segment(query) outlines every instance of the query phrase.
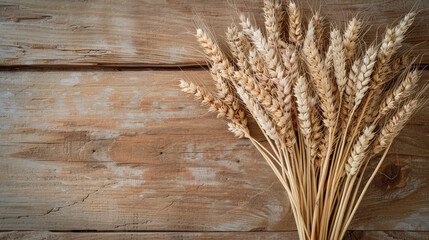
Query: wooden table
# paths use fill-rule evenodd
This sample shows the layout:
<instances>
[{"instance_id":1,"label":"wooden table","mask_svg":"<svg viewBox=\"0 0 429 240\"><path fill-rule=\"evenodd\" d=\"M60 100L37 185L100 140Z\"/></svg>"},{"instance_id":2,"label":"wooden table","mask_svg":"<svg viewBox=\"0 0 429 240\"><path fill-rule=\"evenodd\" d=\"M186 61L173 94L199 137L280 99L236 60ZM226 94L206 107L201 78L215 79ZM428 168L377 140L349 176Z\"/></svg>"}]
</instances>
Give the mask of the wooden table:
<instances>
[{"instance_id":1,"label":"wooden table","mask_svg":"<svg viewBox=\"0 0 429 240\"><path fill-rule=\"evenodd\" d=\"M112 239L297 239L296 229L285 192L265 162L247 140L238 140L226 130L226 124L178 90L178 78L189 78L206 85L211 84L210 75L199 66L206 63L192 34L194 16L200 15L216 33L221 34L235 16L234 7L225 0L211 1L195 0L145 1L73 0L0 0L0 7L0 212L0 239L97 239L101 237ZM413 119L396 140L380 173L370 188L352 224L347 239L429 239L429 105L426 105ZM429 63L429 1L421 1L417 5L411 0L341 0L326 0L321 9L324 16L341 24L349 16L359 13L371 27L365 38L369 41L382 34L385 25L397 20L414 6L420 12L405 45L413 53L424 54L419 65L422 69ZM238 10L254 13L257 21L261 21L261 2L248 0L234 2ZM311 0L302 3L306 13L311 13L306 2L320 2ZM429 78L429 73L426 69L423 74L424 82Z\"/></svg>"}]
</instances>

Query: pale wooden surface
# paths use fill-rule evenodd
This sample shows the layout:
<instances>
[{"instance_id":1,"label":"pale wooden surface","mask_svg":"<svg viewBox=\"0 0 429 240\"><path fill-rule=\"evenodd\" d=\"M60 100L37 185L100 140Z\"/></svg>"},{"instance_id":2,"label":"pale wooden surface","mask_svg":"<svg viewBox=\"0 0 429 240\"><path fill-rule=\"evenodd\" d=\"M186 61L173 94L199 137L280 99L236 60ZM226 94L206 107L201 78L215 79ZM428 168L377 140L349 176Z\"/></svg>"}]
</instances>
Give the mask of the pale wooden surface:
<instances>
[{"instance_id":1,"label":"pale wooden surface","mask_svg":"<svg viewBox=\"0 0 429 240\"><path fill-rule=\"evenodd\" d=\"M0 232L0 239L221 239L298 239L285 192L269 168L247 140L236 140L226 129L226 125L192 99L178 92L177 80L184 76L205 85L211 85L211 78L201 69L187 68L181 71L176 67L205 64L191 33L194 8L217 33L222 33L234 14L226 0L212 1L124 1L119 4L113 1L72 1L0 0L0 105ZM394 143L387 160L365 198L351 226L347 239L428 239L429 226L429 105L426 105L414 118ZM358 12L373 26L365 39L372 40L380 24L389 23L405 14L414 5L414 1L356 0L345 1L325 0L322 10L328 18L342 21L349 15ZM429 51L429 2L422 0L416 8L421 11L405 45L422 54ZM236 1L237 8L255 13L258 20L261 4L256 0ZM429 62L429 54L423 56L422 67ZM95 65L112 66L104 69L88 68ZM147 68L147 66L171 66L171 70L164 68ZM146 68L124 69L120 66L138 66ZM427 81L429 72L425 71L423 78ZM100 231L80 233L70 231Z\"/></svg>"},{"instance_id":2,"label":"pale wooden surface","mask_svg":"<svg viewBox=\"0 0 429 240\"><path fill-rule=\"evenodd\" d=\"M0 185L0 230L83 230L232 231L282 231L295 229L286 194L269 168L247 140L237 140L226 129L225 123L208 113L191 98L183 95L177 86L179 77L197 78L200 84L209 85L212 81L208 73L202 70L176 71L150 71L27 71L3 72L0 77L1 100ZM428 136L429 106L426 106L410 123L396 141L381 172L370 189L350 228L365 230L399 230L428 231L429 194L429 140Z\"/></svg>"},{"instance_id":3,"label":"pale wooden surface","mask_svg":"<svg viewBox=\"0 0 429 240\"><path fill-rule=\"evenodd\" d=\"M221 35L236 14L231 2L235 3L238 11L253 13L260 22L262 5L260 0L240 0L236 1L222 0L211 1L197 0L182 1L178 0L160 1L127 1L93 0L89 1L65 0L0 0L0 65L77 65L142 66L191 65L206 64L199 51L199 47L193 36L194 30L193 20L196 12L203 17L208 26ZM325 17L340 24L350 16L357 14L364 18L371 28L366 37L366 41L373 41L378 32L379 37L387 26L399 19L414 7L419 13L411 33L406 41L405 47L415 46L413 53L429 52L429 1L401 0L378 0L374 1L364 0L312 0L310 1L299 1L306 12L310 12L309 3L317 9L323 3L321 10ZM429 63L429 55L425 54L422 63Z\"/></svg>"}]
</instances>

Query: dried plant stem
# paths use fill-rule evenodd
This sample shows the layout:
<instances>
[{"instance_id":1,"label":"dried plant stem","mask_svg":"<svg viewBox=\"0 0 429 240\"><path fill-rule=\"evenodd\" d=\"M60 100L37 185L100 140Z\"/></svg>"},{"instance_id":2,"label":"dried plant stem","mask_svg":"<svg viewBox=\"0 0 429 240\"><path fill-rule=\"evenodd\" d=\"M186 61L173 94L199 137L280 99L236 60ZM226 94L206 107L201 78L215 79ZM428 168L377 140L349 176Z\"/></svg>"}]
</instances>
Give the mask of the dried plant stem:
<instances>
[{"instance_id":1,"label":"dried plant stem","mask_svg":"<svg viewBox=\"0 0 429 240\"><path fill-rule=\"evenodd\" d=\"M386 149L382 157L379 161L375 169L368 180L359 197L357 201L354 205L353 209L350 215L346 220L346 223L345 223L342 231L339 236L341 238L340 239L344 236L345 232L347 229L358 207L370 184L373 180L375 176L378 172L382 164L383 163L389 149L390 149L391 143L390 143Z\"/></svg>"},{"instance_id":2,"label":"dried plant stem","mask_svg":"<svg viewBox=\"0 0 429 240\"><path fill-rule=\"evenodd\" d=\"M350 20L344 30L331 24L330 31L325 33L323 19L317 11L308 22L308 26L304 26L301 12L294 2L289 2L287 9L288 18L283 20L283 11L280 0L264 0L264 28L259 28L246 17L240 16L241 29L233 24L227 29L226 38L230 53L224 52L209 32L197 29L197 38L210 62L210 72L217 88L214 94L188 81L181 81L180 87L228 122L228 129L238 137L246 137L261 154L287 192L300 240L335 240L343 237L365 193L384 160L390 145L412 115L424 102L421 97L427 86L416 92L420 75L417 70L413 70L409 61L398 53L407 31L415 18L415 13L409 13L395 26L387 30L381 43L364 44L360 35L362 21L356 18ZM363 178L370 161L381 151L385 151L368 180ZM247 116L255 120L264 137L255 138L247 126Z\"/></svg>"}]
</instances>

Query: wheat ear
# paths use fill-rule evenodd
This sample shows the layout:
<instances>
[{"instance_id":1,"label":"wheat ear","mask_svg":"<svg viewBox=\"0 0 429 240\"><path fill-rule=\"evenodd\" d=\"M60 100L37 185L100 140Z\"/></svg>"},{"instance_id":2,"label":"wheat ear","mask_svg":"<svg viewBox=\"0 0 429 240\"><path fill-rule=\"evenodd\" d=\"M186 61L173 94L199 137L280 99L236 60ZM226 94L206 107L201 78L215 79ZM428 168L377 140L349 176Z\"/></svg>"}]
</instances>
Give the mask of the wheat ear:
<instances>
[{"instance_id":1,"label":"wheat ear","mask_svg":"<svg viewBox=\"0 0 429 240\"><path fill-rule=\"evenodd\" d=\"M251 46L248 40L243 33L238 30L235 24L232 24L231 26L227 28L226 36L227 42L230 48L234 58L236 59L237 66L241 69L246 69L248 68L248 64L247 60L246 53L250 50Z\"/></svg>"},{"instance_id":2,"label":"wheat ear","mask_svg":"<svg viewBox=\"0 0 429 240\"><path fill-rule=\"evenodd\" d=\"M197 39L200 43L203 48L205 53L208 55L212 62L212 68L209 70L212 76L216 83L217 93L218 97L227 104L232 105L234 99L234 95L228 82L228 79L231 79L233 72L233 68L229 61L224 54L220 51L219 47L208 35L208 34L201 29L197 29L197 33L196 35Z\"/></svg>"},{"instance_id":3,"label":"wheat ear","mask_svg":"<svg viewBox=\"0 0 429 240\"><path fill-rule=\"evenodd\" d=\"M347 161L345 168L347 175L354 175L358 172L363 161L364 160L371 141L374 137L375 133L374 134L375 125L371 125L371 126L366 127L363 132L359 137L353 147L353 149L350 156Z\"/></svg>"},{"instance_id":4,"label":"wheat ear","mask_svg":"<svg viewBox=\"0 0 429 240\"><path fill-rule=\"evenodd\" d=\"M210 93L201 87L196 85L196 84L189 81L184 80L180 80L179 86L181 87L182 91L186 93L194 96L196 100L199 100L205 106L209 107L209 111L212 112L218 113L217 118L224 118L231 121L238 126L242 133L238 135L238 131L232 131L237 136L242 137L249 133L247 125L247 119L246 115L244 111L240 109L236 110L232 108L232 106L226 104L219 99L210 94Z\"/></svg>"},{"instance_id":5,"label":"wheat ear","mask_svg":"<svg viewBox=\"0 0 429 240\"><path fill-rule=\"evenodd\" d=\"M246 106L249 110L253 116L258 122L261 126L262 128L269 137L274 140L278 140L279 136L276 127L274 123L271 119L266 113L253 98L240 87L238 85L237 89L237 92L243 101Z\"/></svg>"},{"instance_id":6,"label":"wheat ear","mask_svg":"<svg viewBox=\"0 0 429 240\"><path fill-rule=\"evenodd\" d=\"M379 113L379 117L385 116L388 112L394 109L407 97L411 94L417 85L419 79L419 75L417 70L408 73L403 81L385 97L381 103Z\"/></svg>"},{"instance_id":7,"label":"wheat ear","mask_svg":"<svg viewBox=\"0 0 429 240\"><path fill-rule=\"evenodd\" d=\"M378 105L383 91L381 87L388 79L389 74L392 70L389 64L394 53L400 48L405 37L406 33L413 22L416 15L416 12L411 12L406 15L394 29L390 28L386 30L385 36L378 52L377 61L373 75L373 80L371 84L371 88L374 93L373 95L375 96L368 109L365 118L365 122L372 122L376 117L378 113L379 107Z\"/></svg>"},{"instance_id":8,"label":"wheat ear","mask_svg":"<svg viewBox=\"0 0 429 240\"><path fill-rule=\"evenodd\" d=\"M343 41L339 30L334 28L331 32L331 41L332 57L334 69L334 73L336 80L340 93L342 93L344 89L347 82L346 73L346 59L345 52L343 46Z\"/></svg>"},{"instance_id":9,"label":"wheat ear","mask_svg":"<svg viewBox=\"0 0 429 240\"><path fill-rule=\"evenodd\" d=\"M289 18L289 40L290 42L295 44L296 45L301 45L303 37L303 32L301 24L301 15L299 10L296 5L292 0L289 4L288 8Z\"/></svg>"},{"instance_id":10,"label":"wheat ear","mask_svg":"<svg viewBox=\"0 0 429 240\"><path fill-rule=\"evenodd\" d=\"M256 78L264 89L269 92L271 92L271 86L274 84L270 83L270 82L268 70L264 64L256 49L252 47L249 49L248 62L251 67L252 71Z\"/></svg>"},{"instance_id":11,"label":"wheat ear","mask_svg":"<svg viewBox=\"0 0 429 240\"><path fill-rule=\"evenodd\" d=\"M271 113L282 135L286 134L286 119L285 114L281 107L281 104L274 98L263 88L259 84L256 80L251 74L246 61L245 52L237 51L237 65L240 66L240 70L236 71L234 75L234 79L239 83L242 88L260 103ZM232 49L243 49L243 44L239 39L243 36L236 30L238 29L231 28L228 32L229 43Z\"/></svg>"},{"instance_id":12,"label":"wheat ear","mask_svg":"<svg viewBox=\"0 0 429 240\"><path fill-rule=\"evenodd\" d=\"M373 69L376 61L377 52L375 48L372 46L366 51L366 53L361 64L359 73L357 77L356 86L356 92L354 108L356 110L359 105L363 99L366 93L369 88L369 84L371 80L371 74L373 73Z\"/></svg>"},{"instance_id":13,"label":"wheat ear","mask_svg":"<svg viewBox=\"0 0 429 240\"><path fill-rule=\"evenodd\" d=\"M357 84L359 72L360 70L361 61L358 57L354 62L351 67L345 88L343 100L343 105L341 109L341 117L342 121L341 128L344 130L346 127L347 122L353 108L355 101L355 96L357 89Z\"/></svg>"},{"instance_id":14,"label":"wheat ear","mask_svg":"<svg viewBox=\"0 0 429 240\"><path fill-rule=\"evenodd\" d=\"M410 12L405 16L395 28L389 28L386 32L378 53L377 60L376 70L373 77L374 81L372 88L377 88L387 80L386 77L391 67L388 64L391 59L393 55L402 45L406 33L413 22L416 14L414 12Z\"/></svg>"},{"instance_id":15,"label":"wheat ear","mask_svg":"<svg viewBox=\"0 0 429 240\"><path fill-rule=\"evenodd\" d=\"M374 154L378 154L388 146L399 133L405 125L417 108L418 106L418 100L411 100L411 101L403 105L396 114L392 116L392 117L388 122L382 129L380 134L375 142L373 152Z\"/></svg>"},{"instance_id":16,"label":"wheat ear","mask_svg":"<svg viewBox=\"0 0 429 240\"><path fill-rule=\"evenodd\" d=\"M315 27L314 33L315 37L315 41L320 48L318 49L323 50L324 44L324 39L323 32L325 31L323 18L321 16L319 12L315 12L315 13L312 18L314 27Z\"/></svg>"},{"instance_id":17,"label":"wheat ear","mask_svg":"<svg viewBox=\"0 0 429 240\"><path fill-rule=\"evenodd\" d=\"M322 139L323 131L323 127L320 119L318 110L316 106L317 102L317 97L311 97L310 103L311 121L312 130L311 139L312 137L311 144L311 158L314 159L317 155L320 143ZM321 160L324 156L323 153L320 157Z\"/></svg>"},{"instance_id":18,"label":"wheat ear","mask_svg":"<svg viewBox=\"0 0 429 240\"><path fill-rule=\"evenodd\" d=\"M346 60L352 60L356 52L356 42L358 38L360 29L361 27L361 22L355 18L353 18L348 24L346 29L344 33L343 42Z\"/></svg>"},{"instance_id":19,"label":"wheat ear","mask_svg":"<svg viewBox=\"0 0 429 240\"><path fill-rule=\"evenodd\" d=\"M333 83L330 81L326 67L323 62L320 55L314 38L315 34L314 33L315 29L312 18L309 24L306 36L304 40L303 51L303 55L305 59L310 73L317 88L317 92L319 96L323 113L324 118L323 122L328 129L332 129L335 125L336 115L336 110L335 91Z\"/></svg>"},{"instance_id":20,"label":"wheat ear","mask_svg":"<svg viewBox=\"0 0 429 240\"><path fill-rule=\"evenodd\" d=\"M284 69L281 64L279 57L276 50L271 48L267 40L263 35L260 29L258 29L252 26L249 19L242 15L240 18L241 20L241 24L246 35L247 35L251 38L253 43L257 49L263 56L269 72L269 77L276 79L273 84L277 84L279 80L283 77L284 73Z\"/></svg>"},{"instance_id":21,"label":"wheat ear","mask_svg":"<svg viewBox=\"0 0 429 240\"><path fill-rule=\"evenodd\" d=\"M268 39L268 43L271 49L279 49L285 47L285 44L281 39L280 35L282 26L281 25L282 13L281 2L278 0L264 0L264 10L265 26L267 33Z\"/></svg>"},{"instance_id":22,"label":"wheat ear","mask_svg":"<svg viewBox=\"0 0 429 240\"><path fill-rule=\"evenodd\" d=\"M300 76L298 79L295 86L294 91L296 99L298 111L298 122L302 133L308 145L309 143L310 145L310 139L312 131L311 126L311 106L310 108L311 98L310 100L308 85L304 77Z\"/></svg>"},{"instance_id":23,"label":"wheat ear","mask_svg":"<svg viewBox=\"0 0 429 240\"><path fill-rule=\"evenodd\" d=\"M262 34L261 29L255 29L250 23L249 19L241 15L241 24L245 33L250 36L254 44L260 53L265 57L265 61L268 67L269 74L274 84L278 88L276 92L279 97L279 103L281 104L282 116L276 120L277 124L280 128L282 130L281 135L285 134L287 137L287 144L290 149L296 141L296 137L293 129L293 125L291 119L291 100L290 98L292 89L290 80L285 75L285 70L282 64L276 51L270 48L268 43L266 39Z\"/></svg>"},{"instance_id":24,"label":"wheat ear","mask_svg":"<svg viewBox=\"0 0 429 240\"><path fill-rule=\"evenodd\" d=\"M271 92L275 86L274 82L270 78L270 72L266 63L265 62L266 57L265 52L260 52L254 44L249 51L249 64L251 65L253 72L258 72L258 78L261 83L267 91ZM253 40L255 29L250 22L251 21L242 14L240 17L240 24L242 27L243 31L247 37ZM265 39L260 39L264 43L260 43L265 47L267 43Z\"/></svg>"}]
</instances>

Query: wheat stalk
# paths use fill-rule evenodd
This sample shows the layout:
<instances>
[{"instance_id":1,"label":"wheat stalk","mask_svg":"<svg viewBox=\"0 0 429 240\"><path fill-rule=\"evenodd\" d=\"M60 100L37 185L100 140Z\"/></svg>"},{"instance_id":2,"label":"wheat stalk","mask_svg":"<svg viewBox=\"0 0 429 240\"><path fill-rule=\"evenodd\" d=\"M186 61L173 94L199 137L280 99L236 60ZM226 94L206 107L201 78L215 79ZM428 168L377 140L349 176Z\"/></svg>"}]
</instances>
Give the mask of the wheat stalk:
<instances>
[{"instance_id":1,"label":"wheat stalk","mask_svg":"<svg viewBox=\"0 0 429 240\"><path fill-rule=\"evenodd\" d=\"M407 74L405 78L396 88L392 89L384 99L381 104L380 107L379 115L380 117L384 116L390 111L396 108L405 98L409 96L416 87L419 79L419 76L418 71L415 70Z\"/></svg>"},{"instance_id":2,"label":"wheat stalk","mask_svg":"<svg viewBox=\"0 0 429 240\"><path fill-rule=\"evenodd\" d=\"M333 29L331 32L331 44L332 58L334 69L334 73L336 80L337 85L341 94L344 90L345 86L347 82L346 73L346 57L345 50L343 46L343 40L341 36L340 31L337 29Z\"/></svg>"},{"instance_id":3,"label":"wheat stalk","mask_svg":"<svg viewBox=\"0 0 429 240\"><path fill-rule=\"evenodd\" d=\"M374 47L370 47L367 51L363 59L360 69L359 73L357 76L356 86L356 90L353 109L357 109L359 105L365 96L369 88L369 84L371 80L371 76L374 66L377 52Z\"/></svg>"},{"instance_id":4,"label":"wheat stalk","mask_svg":"<svg viewBox=\"0 0 429 240\"><path fill-rule=\"evenodd\" d=\"M358 171L366 155L368 149L370 145L370 141L374 138L375 132L374 134L375 125L371 125L371 126L365 128L363 132L355 144L354 143L353 149L347 162L345 168L347 174L350 175L355 175Z\"/></svg>"},{"instance_id":5,"label":"wheat stalk","mask_svg":"<svg viewBox=\"0 0 429 240\"><path fill-rule=\"evenodd\" d=\"M349 60L353 58L356 53L356 46L359 35L359 33L361 26L361 22L355 18L354 18L350 21L349 21L348 25L344 33L343 42L345 54L346 59Z\"/></svg>"},{"instance_id":6,"label":"wheat stalk","mask_svg":"<svg viewBox=\"0 0 429 240\"><path fill-rule=\"evenodd\" d=\"M247 137L266 161L288 194L300 239L342 239L364 195L384 160L393 141L410 118L425 101L421 100L425 86L420 91L416 91L421 73L413 69L407 55L401 55L399 50L415 17L415 13L409 13L395 26L387 29L381 43L362 44L362 21L356 17L350 20L344 29L332 27L328 37L324 36L324 20L318 12L305 21L300 10L294 2L288 2L286 18L280 0L264 0L264 21L263 28L256 27L245 15L240 16L240 27L233 24L226 30L226 39L230 52L222 51L212 35L201 29L197 29L197 38L210 62L209 71L215 81L216 90L213 94L191 82L181 79L180 86L183 91L191 95L227 121L228 129L238 137ZM253 117L263 134L263 140L256 140L247 125L247 112ZM376 168L372 170L367 167L371 161L378 161ZM366 171L371 171L369 179L361 177ZM382 152L382 158L373 158ZM303 22L308 22L306 29Z\"/></svg>"},{"instance_id":7,"label":"wheat stalk","mask_svg":"<svg viewBox=\"0 0 429 240\"><path fill-rule=\"evenodd\" d=\"M299 46L301 43L303 38L302 33L301 18L301 14L297 7L295 3L291 1L289 4L288 8L289 18L289 41L294 44Z\"/></svg>"},{"instance_id":8,"label":"wheat stalk","mask_svg":"<svg viewBox=\"0 0 429 240\"><path fill-rule=\"evenodd\" d=\"M304 77L299 77L296 84L295 89L295 93L297 105L298 113L298 117L300 128L305 140L306 140L307 144L309 144L312 131L311 126L311 99L309 95L308 94L308 86Z\"/></svg>"},{"instance_id":9,"label":"wheat stalk","mask_svg":"<svg viewBox=\"0 0 429 240\"><path fill-rule=\"evenodd\" d=\"M375 155L379 153L386 148L399 133L405 125L419 105L417 100L412 100L408 103L404 104L400 110L395 114L383 128L380 135L378 137L374 146L374 150L373 151Z\"/></svg>"}]
</instances>

